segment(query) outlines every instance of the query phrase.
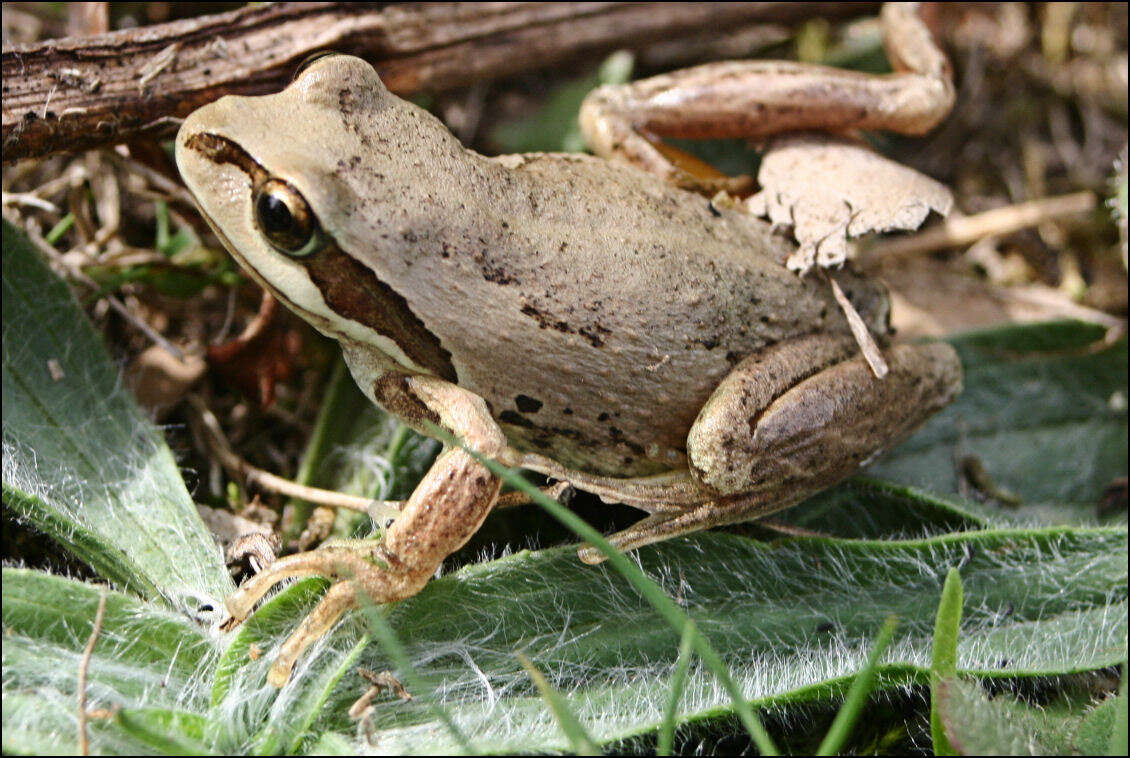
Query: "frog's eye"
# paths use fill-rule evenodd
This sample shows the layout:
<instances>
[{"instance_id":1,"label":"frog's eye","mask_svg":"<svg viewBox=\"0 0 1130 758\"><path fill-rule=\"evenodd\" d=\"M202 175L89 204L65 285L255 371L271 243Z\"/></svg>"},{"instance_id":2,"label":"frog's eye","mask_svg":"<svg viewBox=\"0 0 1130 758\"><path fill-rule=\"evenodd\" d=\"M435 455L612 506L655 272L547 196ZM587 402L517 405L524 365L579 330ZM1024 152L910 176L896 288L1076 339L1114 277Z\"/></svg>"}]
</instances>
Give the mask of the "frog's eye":
<instances>
[{"instance_id":1,"label":"frog's eye","mask_svg":"<svg viewBox=\"0 0 1130 758\"><path fill-rule=\"evenodd\" d=\"M303 257L313 254L323 247L323 235L318 222L312 210L301 194L285 181L272 178L263 183L256 191L253 199L256 222L260 230L274 248L287 255L294 257Z\"/></svg>"}]
</instances>

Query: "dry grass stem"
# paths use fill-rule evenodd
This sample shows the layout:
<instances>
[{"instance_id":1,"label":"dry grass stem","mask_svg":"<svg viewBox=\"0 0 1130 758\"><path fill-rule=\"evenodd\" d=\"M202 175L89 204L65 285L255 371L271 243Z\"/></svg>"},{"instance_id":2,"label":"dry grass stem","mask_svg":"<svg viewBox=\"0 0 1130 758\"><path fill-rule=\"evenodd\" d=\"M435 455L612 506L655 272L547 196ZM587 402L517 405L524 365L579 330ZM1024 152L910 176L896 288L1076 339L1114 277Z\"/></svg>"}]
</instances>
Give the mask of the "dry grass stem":
<instances>
[{"instance_id":1,"label":"dry grass stem","mask_svg":"<svg viewBox=\"0 0 1130 758\"><path fill-rule=\"evenodd\" d=\"M1090 190L1066 195L1020 203L969 216L952 216L936 226L916 235L881 241L864 250L861 256L866 261L915 255L970 244L987 237L1009 234L1055 218L1085 213L1094 209L1097 203L1096 196Z\"/></svg>"},{"instance_id":2,"label":"dry grass stem","mask_svg":"<svg viewBox=\"0 0 1130 758\"><path fill-rule=\"evenodd\" d=\"M835 298L846 318L853 335L873 373L878 379L882 379L889 373L889 368L885 361L866 324L853 305L844 293L833 276L825 274L830 284Z\"/></svg>"},{"instance_id":3,"label":"dry grass stem","mask_svg":"<svg viewBox=\"0 0 1130 758\"><path fill-rule=\"evenodd\" d=\"M367 513L376 520L381 521L395 517L399 512L403 501L384 501L355 496L300 484L270 473L247 462L233 451L215 416L199 396L190 395L188 399L195 419L205 431L204 438L210 452L231 475L270 492L307 501L315 504Z\"/></svg>"},{"instance_id":4,"label":"dry grass stem","mask_svg":"<svg viewBox=\"0 0 1130 758\"><path fill-rule=\"evenodd\" d=\"M85 646L79 665L77 687L78 750L81 755L89 755L89 746L86 728L87 721L86 702L86 689L87 671L92 654L102 626L107 598L107 591L104 586L101 592L91 633Z\"/></svg>"}]
</instances>

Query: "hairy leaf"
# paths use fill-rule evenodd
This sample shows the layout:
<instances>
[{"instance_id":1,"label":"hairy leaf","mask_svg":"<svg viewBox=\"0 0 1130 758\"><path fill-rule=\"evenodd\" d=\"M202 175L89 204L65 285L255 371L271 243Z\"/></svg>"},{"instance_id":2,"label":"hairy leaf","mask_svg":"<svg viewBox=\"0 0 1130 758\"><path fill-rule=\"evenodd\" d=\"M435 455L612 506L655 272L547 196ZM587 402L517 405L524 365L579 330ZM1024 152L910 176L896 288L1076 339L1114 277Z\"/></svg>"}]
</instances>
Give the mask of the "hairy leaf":
<instances>
[{"instance_id":1,"label":"hairy leaf","mask_svg":"<svg viewBox=\"0 0 1130 758\"><path fill-rule=\"evenodd\" d=\"M967 499L990 499L980 510L992 516L1050 523L1094 523L1102 492L1116 479L1127 475L1127 339L1105 348L1100 341L1103 329L1077 322L1059 322L1032 326L1007 327L967 335L950 340L961 356L965 372L965 390L956 402L925 425L923 429L869 470L872 475L912 485L943 496L965 494ZM958 462L971 457L985 471L995 485L1019 495L1024 502L1018 509L996 504L992 497L958 474Z\"/></svg>"},{"instance_id":2,"label":"hairy leaf","mask_svg":"<svg viewBox=\"0 0 1130 758\"><path fill-rule=\"evenodd\" d=\"M21 232L5 221L3 232L3 506L53 538L107 579L151 599L159 597L178 610L207 620L215 617L232 585L215 542L202 524L164 439L120 383L118 371L63 282L48 269Z\"/></svg>"},{"instance_id":3,"label":"hairy leaf","mask_svg":"<svg viewBox=\"0 0 1130 758\"><path fill-rule=\"evenodd\" d=\"M1042 675L1093 669L1121 661L1126 651L1126 542L1122 529L992 530L909 541L799 540L768 544L732 535L706 534L638 551L642 568L679 602L716 647L750 700L768 705L825 699L840 693L862 665L885 616L897 614L901 626L879 667L880 686L928 681L934 615L947 569L961 565L966 594L963 628L958 647L958 671L993 676ZM522 649L569 702L587 732L600 742L654 731L662 721L680 638L614 571L580 564L570 548L519 553L433 581L421 594L388 608L388 617L428 689L407 703L391 697L376 701L370 724L372 748L382 751L442 751L456 748L427 705L438 701L473 743L497 750L538 751L568 749L555 719L531 684L514 651ZM256 685L288 626L277 616L286 601L296 622L313 600L287 591L266 608L275 621L256 626L257 643L267 655L231 673ZM730 698L698 662L692 665L680 712L691 720L731 714ZM362 691L355 676L350 686L340 685L321 706L321 728L346 734L354 727L343 714ZM362 627L351 623L341 626L306 665L318 672L361 640ZM394 667L373 644L360 654L356 663L377 671ZM286 722L307 718L303 703L292 699Z\"/></svg>"},{"instance_id":4,"label":"hairy leaf","mask_svg":"<svg viewBox=\"0 0 1130 758\"><path fill-rule=\"evenodd\" d=\"M3 569L3 727L5 753L49 753L74 750L77 731L76 693L80 662L92 630L100 593L107 591L105 615L87 667L87 710L110 712L121 708L144 709L131 723L162 723L170 739L182 737L190 743L200 742L200 727L207 704L207 688L218 652L214 641L204 636L194 623L157 605L113 591L28 569ZM136 730L103 715L89 719L88 731L94 752L123 753L151 752L153 746ZM184 724L180 735L171 724Z\"/></svg>"}]
</instances>

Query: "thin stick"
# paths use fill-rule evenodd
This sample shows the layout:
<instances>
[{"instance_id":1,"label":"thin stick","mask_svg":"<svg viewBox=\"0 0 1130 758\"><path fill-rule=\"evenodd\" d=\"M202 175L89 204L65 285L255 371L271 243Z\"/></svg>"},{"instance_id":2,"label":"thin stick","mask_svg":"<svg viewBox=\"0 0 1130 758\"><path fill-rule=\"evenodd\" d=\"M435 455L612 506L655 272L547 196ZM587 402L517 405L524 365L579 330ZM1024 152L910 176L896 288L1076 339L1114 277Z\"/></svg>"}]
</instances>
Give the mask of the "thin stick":
<instances>
[{"instance_id":1,"label":"thin stick","mask_svg":"<svg viewBox=\"0 0 1130 758\"><path fill-rule=\"evenodd\" d=\"M89 755L89 746L86 728L87 721L86 704L86 684L88 667L96 642L101 630L107 598L107 591L104 586L101 592L91 633L85 646L79 666L77 688L78 728L78 747L80 755Z\"/></svg>"},{"instance_id":2,"label":"thin stick","mask_svg":"<svg viewBox=\"0 0 1130 758\"><path fill-rule=\"evenodd\" d=\"M844 293L835 278L828 274L824 275L830 284L834 297L846 318L851 331L864 357L876 378L882 379L889 373L889 368L866 324L854 306Z\"/></svg>"},{"instance_id":3,"label":"thin stick","mask_svg":"<svg viewBox=\"0 0 1130 758\"><path fill-rule=\"evenodd\" d=\"M244 460L233 451L215 416L197 395L189 395L190 406L196 411L196 418L206 432L204 436L210 451L230 474L268 491L322 505L366 513L375 520L382 521L392 518L399 514L402 501L384 501L365 498L299 484L256 467Z\"/></svg>"},{"instance_id":4,"label":"thin stick","mask_svg":"<svg viewBox=\"0 0 1130 758\"><path fill-rule=\"evenodd\" d=\"M1024 287L1013 287L1006 290L1008 297L1017 302L1028 303L1038 307L1054 308L1059 315L1101 325L1108 330L1103 342L1104 347L1114 343L1126 333L1126 320L1096 309L1074 303L1066 299L1061 291L1041 284Z\"/></svg>"},{"instance_id":5,"label":"thin stick","mask_svg":"<svg viewBox=\"0 0 1130 758\"><path fill-rule=\"evenodd\" d=\"M1072 194L1020 203L987 211L970 216L951 216L939 225L912 236L881 241L865 249L861 254L864 259L873 260L906 257L946 248L967 245L989 236L998 236L1015 232L1051 219L1089 212L1097 205L1096 196L1090 190Z\"/></svg>"},{"instance_id":6,"label":"thin stick","mask_svg":"<svg viewBox=\"0 0 1130 758\"><path fill-rule=\"evenodd\" d=\"M37 208L52 213L60 213L59 207L49 201L42 198L33 193L10 193L4 192L0 197L0 201L4 205L19 205Z\"/></svg>"}]
</instances>

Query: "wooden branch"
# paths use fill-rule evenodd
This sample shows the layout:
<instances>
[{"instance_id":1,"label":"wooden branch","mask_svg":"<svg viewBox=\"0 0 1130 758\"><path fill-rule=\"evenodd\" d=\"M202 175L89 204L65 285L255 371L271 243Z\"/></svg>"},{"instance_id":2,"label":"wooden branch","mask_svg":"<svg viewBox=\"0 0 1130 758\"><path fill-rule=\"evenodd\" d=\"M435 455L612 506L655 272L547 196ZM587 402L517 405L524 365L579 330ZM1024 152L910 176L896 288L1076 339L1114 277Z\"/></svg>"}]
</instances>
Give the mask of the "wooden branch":
<instances>
[{"instance_id":1,"label":"wooden branch","mask_svg":"<svg viewBox=\"0 0 1130 758\"><path fill-rule=\"evenodd\" d=\"M788 23L814 17L851 17L875 12L877 4L799 3L508 3L472 2L370 5L362 3L282 3L248 7L226 13L110 33L5 47L2 54L3 96L2 138L4 162L171 133L189 112L225 94L261 94L280 90L306 55L328 49L360 55L372 61L391 90L404 96L421 90L440 91L499 76L598 56L618 48L637 48L708 28L726 29L759 23Z\"/></svg>"}]
</instances>

